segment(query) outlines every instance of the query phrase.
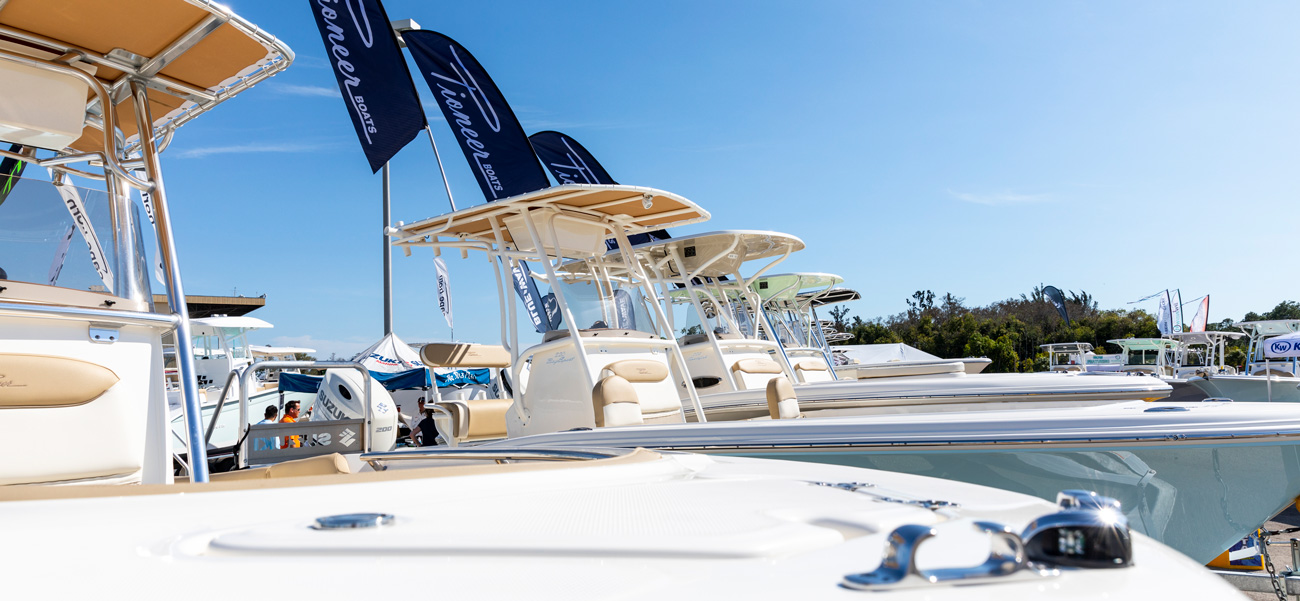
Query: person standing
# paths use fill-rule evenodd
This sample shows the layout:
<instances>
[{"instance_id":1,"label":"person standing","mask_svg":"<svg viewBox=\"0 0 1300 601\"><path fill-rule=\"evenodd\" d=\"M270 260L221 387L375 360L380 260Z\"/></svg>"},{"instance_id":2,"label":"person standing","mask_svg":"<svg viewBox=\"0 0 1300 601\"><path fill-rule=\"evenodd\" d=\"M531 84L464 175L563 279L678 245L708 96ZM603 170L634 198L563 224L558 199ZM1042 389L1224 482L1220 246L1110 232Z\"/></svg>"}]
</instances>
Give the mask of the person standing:
<instances>
[{"instance_id":1,"label":"person standing","mask_svg":"<svg viewBox=\"0 0 1300 601\"><path fill-rule=\"evenodd\" d=\"M299 401L290 401L285 404L284 416L279 423L296 423L299 415ZM297 448L301 447L300 436L295 435L285 436L283 448Z\"/></svg>"}]
</instances>

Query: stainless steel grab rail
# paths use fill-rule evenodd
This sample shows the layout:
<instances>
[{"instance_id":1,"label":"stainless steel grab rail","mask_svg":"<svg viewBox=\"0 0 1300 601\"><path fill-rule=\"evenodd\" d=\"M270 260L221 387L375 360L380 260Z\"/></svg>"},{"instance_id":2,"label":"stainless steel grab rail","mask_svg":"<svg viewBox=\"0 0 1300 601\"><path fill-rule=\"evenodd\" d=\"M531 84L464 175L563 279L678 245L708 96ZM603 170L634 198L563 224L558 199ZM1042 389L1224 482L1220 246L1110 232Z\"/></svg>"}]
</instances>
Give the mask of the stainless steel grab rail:
<instances>
[{"instance_id":1,"label":"stainless steel grab rail","mask_svg":"<svg viewBox=\"0 0 1300 601\"><path fill-rule=\"evenodd\" d=\"M628 454L631 450L623 449L597 450L545 449L506 449L480 448L464 449L423 448L416 450L366 453L361 455L360 459L367 462L375 471L382 471L388 468L382 464L389 462L432 460L492 460L499 464L511 461L581 461L614 458Z\"/></svg>"}]
</instances>

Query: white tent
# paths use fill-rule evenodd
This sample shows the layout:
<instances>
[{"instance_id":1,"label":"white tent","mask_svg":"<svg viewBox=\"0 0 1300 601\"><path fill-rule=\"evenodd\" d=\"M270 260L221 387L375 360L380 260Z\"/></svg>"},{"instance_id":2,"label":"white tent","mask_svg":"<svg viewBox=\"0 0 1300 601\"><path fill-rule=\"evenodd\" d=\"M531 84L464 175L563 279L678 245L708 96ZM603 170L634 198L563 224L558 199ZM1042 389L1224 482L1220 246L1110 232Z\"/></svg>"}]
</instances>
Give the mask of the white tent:
<instances>
[{"instance_id":1,"label":"white tent","mask_svg":"<svg viewBox=\"0 0 1300 601\"><path fill-rule=\"evenodd\" d=\"M418 353L394 334L389 334L351 359L361 363L369 370L373 372L390 373L397 373L425 367L420 358Z\"/></svg>"}]
</instances>

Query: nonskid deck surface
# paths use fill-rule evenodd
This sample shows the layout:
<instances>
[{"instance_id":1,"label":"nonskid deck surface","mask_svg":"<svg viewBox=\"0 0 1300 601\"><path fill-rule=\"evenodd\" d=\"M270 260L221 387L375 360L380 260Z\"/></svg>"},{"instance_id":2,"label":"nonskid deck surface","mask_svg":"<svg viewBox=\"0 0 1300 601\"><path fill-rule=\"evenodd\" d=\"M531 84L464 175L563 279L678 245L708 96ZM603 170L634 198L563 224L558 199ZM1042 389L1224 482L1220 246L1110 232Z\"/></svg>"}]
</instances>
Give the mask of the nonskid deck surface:
<instances>
[{"instance_id":1,"label":"nonskid deck surface","mask_svg":"<svg viewBox=\"0 0 1300 601\"><path fill-rule=\"evenodd\" d=\"M8 542L0 551L7 566L24 566L10 575L7 585L17 591L46 590L56 582L61 595L89 594L123 572L138 576L132 592L145 598L190 587L198 598L226 597L236 591L342 598L374 593L377 579L438 583L440 594L460 598L652 598L730 595L859 598L864 594L838 586L845 575L873 570L880 563L886 535L902 524L931 525L940 532L917 562L923 568L977 564L988 553L987 538L973 533L971 520L995 520L1019 532L1031 519L1055 511L1051 503L987 488L911 476L826 465L670 454L654 461L512 473L190 494L5 502L0 524ZM942 586L882 593L886 599L1089 598L1103 591L1111 598L1137 598L1157 592L1187 595L1209 591L1230 599L1233 591L1193 563L1141 536L1135 536L1135 566L1118 570L1065 570L1055 578L958 587ZM318 517L357 512L389 513L395 521L381 529L324 531L310 527ZM871 483L864 493L817 485L809 481ZM900 501L939 499L959 504L942 510L925 509ZM78 579L60 578L69 562L78 565ZM237 579L212 578L218 572L240 574ZM381 564L378 576L365 570Z\"/></svg>"},{"instance_id":2,"label":"nonskid deck surface","mask_svg":"<svg viewBox=\"0 0 1300 601\"><path fill-rule=\"evenodd\" d=\"M1148 534L1204 563L1300 496L1300 407L1287 404L1218 403L1137 403L1028 412L1009 411L832 418L628 427L528 436L506 442L511 445L588 445L644 447L842 464L953 479L1051 498L1062 488L1089 488L1120 500L1135 529Z\"/></svg>"}]
</instances>

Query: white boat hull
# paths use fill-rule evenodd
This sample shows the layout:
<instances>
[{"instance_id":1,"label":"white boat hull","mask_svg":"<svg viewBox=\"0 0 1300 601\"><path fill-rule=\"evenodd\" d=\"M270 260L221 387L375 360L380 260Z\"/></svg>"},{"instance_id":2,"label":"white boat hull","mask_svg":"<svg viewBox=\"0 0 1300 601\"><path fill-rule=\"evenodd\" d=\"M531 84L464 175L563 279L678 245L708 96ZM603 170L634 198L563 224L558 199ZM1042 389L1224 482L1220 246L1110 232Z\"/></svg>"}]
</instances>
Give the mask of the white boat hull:
<instances>
[{"instance_id":1,"label":"white boat hull","mask_svg":"<svg viewBox=\"0 0 1300 601\"><path fill-rule=\"evenodd\" d=\"M1199 377L1189 378L1188 383L1205 392L1207 396L1214 397L1229 398L1239 402L1277 402L1300 403L1300 378L1279 376L1221 375L1215 375L1208 378Z\"/></svg>"},{"instance_id":2,"label":"white boat hull","mask_svg":"<svg viewBox=\"0 0 1300 601\"><path fill-rule=\"evenodd\" d=\"M1086 408L1014 412L987 411L964 414L921 414L625 427L529 436L504 442L509 445L589 445L657 448L851 465L955 479L1049 498L1062 488L1093 489L1120 500L1134 527L1204 564L1300 496L1300 407L1281 404L1212 403L1185 404L1136 402Z\"/></svg>"}]
</instances>

